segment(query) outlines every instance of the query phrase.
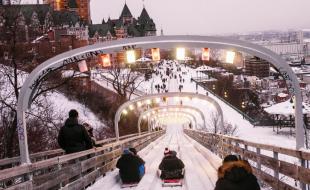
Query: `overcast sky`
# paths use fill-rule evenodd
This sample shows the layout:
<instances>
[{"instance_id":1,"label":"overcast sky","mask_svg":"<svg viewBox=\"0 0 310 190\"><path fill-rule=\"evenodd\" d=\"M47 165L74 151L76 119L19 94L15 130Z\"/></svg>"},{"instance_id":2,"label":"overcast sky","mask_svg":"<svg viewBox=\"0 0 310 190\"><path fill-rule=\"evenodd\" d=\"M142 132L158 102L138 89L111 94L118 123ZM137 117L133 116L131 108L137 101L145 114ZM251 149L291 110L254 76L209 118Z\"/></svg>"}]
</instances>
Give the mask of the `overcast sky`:
<instances>
[{"instance_id":1,"label":"overcast sky","mask_svg":"<svg viewBox=\"0 0 310 190\"><path fill-rule=\"evenodd\" d=\"M212 34L224 34L245 32L267 30L277 30L300 29L310 28L310 0L144 0L145 6L149 14L155 21L158 31L163 28L165 34L199 34L203 35ZM100 23L103 17L106 21L108 17L115 18L119 17L126 0L91 0L91 16L94 23ZM134 17L139 17L143 7L143 0L127 0L127 4ZM23 0L27 2L32 0Z\"/></svg>"}]
</instances>

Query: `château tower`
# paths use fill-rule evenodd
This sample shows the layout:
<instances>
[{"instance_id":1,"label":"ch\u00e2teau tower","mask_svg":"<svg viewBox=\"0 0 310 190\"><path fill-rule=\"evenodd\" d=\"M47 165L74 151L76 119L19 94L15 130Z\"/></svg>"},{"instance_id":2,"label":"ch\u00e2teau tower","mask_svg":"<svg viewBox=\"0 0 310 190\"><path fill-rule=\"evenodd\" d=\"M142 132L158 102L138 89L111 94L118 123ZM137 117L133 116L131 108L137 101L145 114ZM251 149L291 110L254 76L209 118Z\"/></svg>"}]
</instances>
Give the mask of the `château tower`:
<instances>
[{"instance_id":1,"label":"ch\u00e2teau tower","mask_svg":"<svg viewBox=\"0 0 310 190\"><path fill-rule=\"evenodd\" d=\"M49 4L52 6L55 11L63 11L65 10L70 11L74 11L79 15L81 19L89 23L91 22L90 11L90 0L43 0L44 3Z\"/></svg>"}]
</instances>

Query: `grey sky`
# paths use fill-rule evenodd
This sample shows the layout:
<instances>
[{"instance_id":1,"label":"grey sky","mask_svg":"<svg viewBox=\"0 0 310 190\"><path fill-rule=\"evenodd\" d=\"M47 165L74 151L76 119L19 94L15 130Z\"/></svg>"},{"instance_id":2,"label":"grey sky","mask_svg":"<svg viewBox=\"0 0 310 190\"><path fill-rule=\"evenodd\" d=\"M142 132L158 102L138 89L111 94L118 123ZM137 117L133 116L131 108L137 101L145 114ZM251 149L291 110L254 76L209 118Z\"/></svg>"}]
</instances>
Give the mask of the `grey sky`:
<instances>
[{"instance_id":1,"label":"grey sky","mask_svg":"<svg viewBox=\"0 0 310 190\"><path fill-rule=\"evenodd\" d=\"M297 29L310 28L310 0L145 0L145 6L149 13L156 23L158 32L162 26L165 34L223 34L239 32L243 32L265 30L278 30ZM91 12L93 23L100 23L103 17L106 21L109 16L112 18L118 18L122 10L125 0L91 0ZM142 0L127 0L127 4L134 17L138 17L142 11L143 5ZM29 2L34 0L23 0Z\"/></svg>"},{"instance_id":2,"label":"grey sky","mask_svg":"<svg viewBox=\"0 0 310 190\"><path fill-rule=\"evenodd\" d=\"M145 0L145 5L150 15L154 20L159 30L162 26L165 34L217 34L252 31L262 30L281 29L283 30L295 28L299 29L304 28L310 28L310 0ZM124 4L124 0L91 0L91 11L93 22L96 23L100 22L103 17L107 19L109 15L113 18L119 17ZM143 7L142 0L127 0L127 4L129 8L134 16L139 16Z\"/></svg>"}]
</instances>

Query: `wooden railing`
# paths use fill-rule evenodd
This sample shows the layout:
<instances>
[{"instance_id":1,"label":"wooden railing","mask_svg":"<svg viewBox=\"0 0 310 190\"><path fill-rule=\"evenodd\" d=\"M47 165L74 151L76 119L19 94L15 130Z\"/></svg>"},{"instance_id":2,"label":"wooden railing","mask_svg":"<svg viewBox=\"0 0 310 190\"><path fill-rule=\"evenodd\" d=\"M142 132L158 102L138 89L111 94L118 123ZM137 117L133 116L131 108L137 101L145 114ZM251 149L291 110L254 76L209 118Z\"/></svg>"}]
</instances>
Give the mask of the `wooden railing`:
<instances>
[{"instance_id":1,"label":"wooden railing","mask_svg":"<svg viewBox=\"0 0 310 190\"><path fill-rule=\"evenodd\" d=\"M163 135L165 131L159 131L157 132L149 133L138 136L130 137L119 141L106 144L101 147L91 149L86 151L70 154L59 156L29 164L30 165L23 165L11 168L0 170L0 188L11 190L24 189L26 190L31 189L61 189L59 188L68 189L83 189L93 183L98 177L105 175L106 172L114 169L117 160L125 147L134 147L138 150L142 149L156 139Z\"/></svg>"},{"instance_id":2,"label":"wooden railing","mask_svg":"<svg viewBox=\"0 0 310 190\"><path fill-rule=\"evenodd\" d=\"M308 165L310 158L310 152L303 151L263 144L251 142L232 137L199 131L184 129L185 133L190 137L222 158L229 154L236 154L241 155L242 158L248 160L252 165L254 174L263 182L274 189L281 190L279 189L294 190L301 189L305 190L310 183L310 169L305 166Z\"/></svg>"},{"instance_id":3,"label":"wooden railing","mask_svg":"<svg viewBox=\"0 0 310 190\"><path fill-rule=\"evenodd\" d=\"M61 149L54 149L56 150L52 150L35 153L30 155L31 162L33 163L39 161L45 160L51 158L63 155L65 154L63 150ZM12 158L1 159L0 161L0 170L13 167L20 165L20 157L14 157ZM102 145L104 145L115 141L117 139L115 138L110 138L98 141L97 140L97 144ZM129 134L131 135L121 136L120 139L121 140L139 135L137 134ZM144 132L143 134L147 133L148 132Z\"/></svg>"}]
</instances>

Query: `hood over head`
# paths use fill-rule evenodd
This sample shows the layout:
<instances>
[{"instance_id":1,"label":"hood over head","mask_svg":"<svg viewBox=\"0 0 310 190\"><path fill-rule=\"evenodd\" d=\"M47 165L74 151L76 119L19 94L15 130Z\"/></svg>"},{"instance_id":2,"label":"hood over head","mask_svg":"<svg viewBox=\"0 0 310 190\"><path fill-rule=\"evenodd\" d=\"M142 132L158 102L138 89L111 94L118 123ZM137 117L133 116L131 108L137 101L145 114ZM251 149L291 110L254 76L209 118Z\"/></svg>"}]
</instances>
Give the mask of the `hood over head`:
<instances>
[{"instance_id":1,"label":"hood over head","mask_svg":"<svg viewBox=\"0 0 310 190\"><path fill-rule=\"evenodd\" d=\"M248 162L240 160L241 161L233 161L224 163L218 170L218 178L224 178L230 181L236 182L241 181L248 177L252 172L252 169Z\"/></svg>"}]
</instances>

